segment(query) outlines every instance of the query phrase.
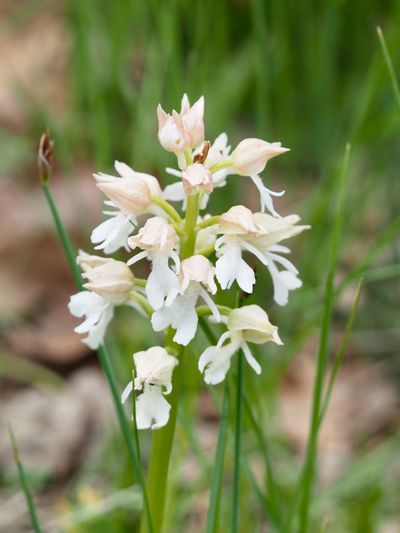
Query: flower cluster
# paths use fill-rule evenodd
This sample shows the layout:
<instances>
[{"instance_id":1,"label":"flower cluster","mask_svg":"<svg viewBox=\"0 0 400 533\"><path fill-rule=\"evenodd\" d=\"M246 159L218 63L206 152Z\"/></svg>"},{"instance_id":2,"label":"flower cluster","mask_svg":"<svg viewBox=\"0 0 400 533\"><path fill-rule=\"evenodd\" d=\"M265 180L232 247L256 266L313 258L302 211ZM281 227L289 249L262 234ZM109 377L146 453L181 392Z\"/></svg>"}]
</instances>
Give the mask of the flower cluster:
<instances>
[{"instance_id":1,"label":"flower cluster","mask_svg":"<svg viewBox=\"0 0 400 533\"><path fill-rule=\"evenodd\" d=\"M248 343L262 344L270 341L281 345L277 327L271 324L265 311L255 304L231 308L216 304L218 292L227 290L236 284L243 292L252 293L257 278L249 260L251 254L267 268L272 279L275 303L282 305L287 304L289 292L301 286L297 269L286 256L291 251L280 243L306 229L297 215L281 217L274 208L273 197L283 195L266 188L259 175L270 159L287 151L279 144L251 138L241 141L231 153L225 132L218 136L212 144L204 138L204 100L202 96L192 107L184 94L180 112L167 113L158 105L158 138L163 148L176 154L178 169L166 169L180 180L162 190L156 177L133 170L124 163L115 162L116 176L95 173L96 186L107 196L105 213L108 218L92 231L91 239L96 248L109 255L122 248L134 253L127 263L80 252L77 261L83 272L85 290L71 297L69 307L72 315L86 318L74 331L88 334L82 341L95 350L103 341L106 329L113 316L115 306L127 305L150 317L154 332L166 331L173 340L170 347L156 346L133 355L134 377L121 395L124 402L133 390L141 392L136 399L137 428L160 428L168 422L170 405L163 396L172 390L173 369L178 363L176 346L187 346L196 335L199 317L210 315L226 328L216 346L207 347L200 356L198 365L207 383L216 384L223 381L229 369L232 356L241 348L247 361L257 374L262 368L251 353ZM260 212L254 212L242 205L235 205L223 214L212 216L203 212L214 189L226 186L230 175L249 177L258 189L260 200ZM152 265L147 280L136 278L129 267L146 258ZM170 202L182 202L182 216Z\"/></svg>"}]
</instances>

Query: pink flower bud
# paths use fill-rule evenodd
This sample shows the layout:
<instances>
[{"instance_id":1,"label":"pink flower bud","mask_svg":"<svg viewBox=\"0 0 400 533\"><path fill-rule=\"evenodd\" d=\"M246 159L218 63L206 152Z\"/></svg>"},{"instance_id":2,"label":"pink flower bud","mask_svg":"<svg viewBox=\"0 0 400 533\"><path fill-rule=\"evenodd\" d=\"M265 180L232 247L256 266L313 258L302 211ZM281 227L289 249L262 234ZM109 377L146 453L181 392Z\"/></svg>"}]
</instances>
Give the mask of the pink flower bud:
<instances>
[{"instance_id":1,"label":"pink flower bud","mask_svg":"<svg viewBox=\"0 0 400 533\"><path fill-rule=\"evenodd\" d=\"M183 186L186 194L188 195L193 193L200 189L208 193L211 193L213 189L213 177L211 172L203 165L199 163L194 163L189 166L182 172L182 176Z\"/></svg>"},{"instance_id":2,"label":"pink flower bud","mask_svg":"<svg viewBox=\"0 0 400 533\"><path fill-rule=\"evenodd\" d=\"M158 138L161 145L165 150L178 154L190 147L190 137L180 115L174 111L171 116L165 112L159 103L157 108L158 122Z\"/></svg>"},{"instance_id":3,"label":"pink flower bud","mask_svg":"<svg viewBox=\"0 0 400 533\"><path fill-rule=\"evenodd\" d=\"M84 272L83 276L87 281L83 286L88 290L96 293L101 296L114 305L121 305L126 299L129 292L134 287L134 278L133 274L129 268L124 262L114 260L110 258L103 258L98 256L85 254L84 252L80 252L77 262Z\"/></svg>"},{"instance_id":4,"label":"pink flower bud","mask_svg":"<svg viewBox=\"0 0 400 533\"><path fill-rule=\"evenodd\" d=\"M162 192L157 180L153 176L135 171L123 163L115 162L115 168L121 177L116 177L104 174L95 174L96 184L98 188L104 192L113 203L117 207L126 215L138 215L146 213L151 204L151 196L161 196Z\"/></svg>"},{"instance_id":5,"label":"pink flower bud","mask_svg":"<svg viewBox=\"0 0 400 533\"><path fill-rule=\"evenodd\" d=\"M197 102L191 107L187 95L184 94L181 105L181 111L180 115L186 132L190 139L190 146L194 148L198 147L204 140L204 98L202 95Z\"/></svg>"},{"instance_id":6,"label":"pink flower bud","mask_svg":"<svg viewBox=\"0 0 400 533\"><path fill-rule=\"evenodd\" d=\"M267 142L260 139L252 138L242 140L231 154L232 163L232 167L237 174L245 176L259 175L264 169L268 160L273 158L288 151L289 149L282 147L280 143L276 142L272 143Z\"/></svg>"}]
</instances>

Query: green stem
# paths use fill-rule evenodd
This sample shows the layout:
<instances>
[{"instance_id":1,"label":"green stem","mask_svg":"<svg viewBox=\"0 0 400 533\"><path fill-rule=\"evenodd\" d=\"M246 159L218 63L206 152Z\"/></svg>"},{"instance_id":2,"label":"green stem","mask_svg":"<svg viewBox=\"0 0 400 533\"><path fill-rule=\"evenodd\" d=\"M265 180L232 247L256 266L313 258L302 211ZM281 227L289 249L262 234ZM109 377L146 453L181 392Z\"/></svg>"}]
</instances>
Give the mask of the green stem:
<instances>
[{"instance_id":1,"label":"green stem","mask_svg":"<svg viewBox=\"0 0 400 533\"><path fill-rule=\"evenodd\" d=\"M169 466L175 429L182 373L184 347L173 342L174 330L170 327L166 333L165 347L176 353L176 356L180 359L180 363L175 370L173 376L173 389L168 399L171 407L167 425L153 433L153 438L147 484L147 488L154 529L154 533L161 533L163 526L166 492ZM196 225L199 209L199 194L188 195L186 215L184 226L184 236L181 249L181 260L193 255L196 241ZM141 529L142 533L147 532L145 525L142 521Z\"/></svg>"},{"instance_id":2,"label":"green stem","mask_svg":"<svg viewBox=\"0 0 400 533\"><path fill-rule=\"evenodd\" d=\"M169 215L171 219L179 225L183 224L183 220L182 219L172 205L162 198L157 196L152 196L151 201L156 205L160 207L164 210L165 213Z\"/></svg>"},{"instance_id":3,"label":"green stem","mask_svg":"<svg viewBox=\"0 0 400 533\"><path fill-rule=\"evenodd\" d=\"M230 398L228 380L225 380L223 402L220 426L216 451L215 456L215 460L211 485L206 532L209 533L216 533L218 529L218 513L221 490L226 444L228 432Z\"/></svg>"},{"instance_id":4,"label":"green stem","mask_svg":"<svg viewBox=\"0 0 400 533\"><path fill-rule=\"evenodd\" d=\"M240 507L239 496L240 491L239 489L241 441L242 412L243 398L243 361L242 350L239 350L237 358L237 380L236 403L235 437L234 454L233 490L232 524L231 533L238 533L239 529L239 505Z\"/></svg>"},{"instance_id":5,"label":"green stem","mask_svg":"<svg viewBox=\"0 0 400 533\"><path fill-rule=\"evenodd\" d=\"M148 302L148 300L141 294L136 291L131 291L129 294L129 298L132 300L136 301L141 306L143 310L147 315L151 316L153 312L153 309Z\"/></svg>"},{"instance_id":6,"label":"green stem","mask_svg":"<svg viewBox=\"0 0 400 533\"><path fill-rule=\"evenodd\" d=\"M196 232L195 230L198 216L199 208L199 200L200 198L199 193L196 193L187 197L187 205L185 222L184 227L184 235L182 240L181 257L183 259L190 257L194 253L196 237Z\"/></svg>"},{"instance_id":7,"label":"green stem","mask_svg":"<svg viewBox=\"0 0 400 533\"><path fill-rule=\"evenodd\" d=\"M135 286L143 288L145 288L147 283L147 280L140 278L135 277L134 280L134 282Z\"/></svg>"},{"instance_id":8,"label":"green stem","mask_svg":"<svg viewBox=\"0 0 400 533\"><path fill-rule=\"evenodd\" d=\"M232 160L230 159L223 161L215 164L211 166L209 170L210 170L211 173L214 173L222 169L232 166Z\"/></svg>"},{"instance_id":9,"label":"green stem","mask_svg":"<svg viewBox=\"0 0 400 533\"><path fill-rule=\"evenodd\" d=\"M196 307L196 311L198 316L207 316L211 314L212 314L212 312L208 306L204 305ZM217 308L221 314L225 315L229 315L229 314L232 310L231 308L226 306L220 305L216 305Z\"/></svg>"},{"instance_id":10,"label":"green stem","mask_svg":"<svg viewBox=\"0 0 400 533\"><path fill-rule=\"evenodd\" d=\"M139 454L132 436L129 424L124 410L120 400L120 394L112 368L109 355L106 347L104 344L99 347L97 351L103 370L108 382L121 431L124 438L133 467L136 479L141 487L143 498L143 504L149 533L153 531L150 514L147 494L141 464L139 458ZM50 190L47 184L43 184L43 189L45 193L56 227L61 242L76 285L81 291L83 287L81 275L75 259L75 251L63 224L57 208Z\"/></svg>"},{"instance_id":11,"label":"green stem","mask_svg":"<svg viewBox=\"0 0 400 533\"><path fill-rule=\"evenodd\" d=\"M176 425L177 411L182 375L183 357L184 347L176 344L171 340L166 340L166 348L175 352L179 362L173 373L173 388L171 393L168 397L168 402L171 406L168 423L163 427L153 432L150 464L149 466L147 482L147 491L149 498L149 506L151 510L153 527L154 533L160 533L163 527L166 493L170 460L172 450L174 434ZM141 531L144 533L148 531L142 521ZM171 331L168 336L171 337Z\"/></svg>"},{"instance_id":12,"label":"green stem","mask_svg":"<svg viewBox=\"0 0 400 533\"><path fill-rule=\"evenodd\" d=\"M18 470L20 480L25 497L29 512L33 529L37 533L42 533L42 532L36 512L36 510L28 480L25 474L23 466L20 460L19 451L17 445L17 443L10 424L8 426L8 430L14 457L14 460Z\"/></svg>"},{"instance_id":13,"label":"green stem","mask_svg":"<svg viewBox=\"0 0 400 533\"><path fill-rule=\"evenodd\" d=\"M220 216L218 215L216 215L204 220L198 224L197 225L196 229L198 230L206 228L210 226L218 224L220 220Z\"/></svg>"},{"instance_id":14,"label":"green stem","mask_svg":"<svg viewBox=\"0 0 400 533\"><path fill-rule=\"evenodd\" d=\"M48 203L56 228L60 240L63 248L74 280L77 286L81 290L83 290L83 285L81 275L76 262L76 254L63 224L56 205L50 190L47 184L43 184L42 187Z\"/></svg>"}]
</instances>

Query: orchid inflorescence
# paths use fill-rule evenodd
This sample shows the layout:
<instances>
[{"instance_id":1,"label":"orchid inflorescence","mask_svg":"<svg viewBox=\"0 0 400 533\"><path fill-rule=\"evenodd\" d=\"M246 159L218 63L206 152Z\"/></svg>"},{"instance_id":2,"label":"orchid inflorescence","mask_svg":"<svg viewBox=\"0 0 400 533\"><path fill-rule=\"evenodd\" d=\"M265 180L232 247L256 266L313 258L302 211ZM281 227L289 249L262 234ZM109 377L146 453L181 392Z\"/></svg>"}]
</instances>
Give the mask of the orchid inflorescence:
<instances>
[{"instance_id":1,"label":"orchid inflorescence","mask_svg":"<svg viewBox=\"0 0 400 533\"><path fill-rule=\"evenodd\" d=\"M163 427L168 421L170 406L164 396L171 391L173 369L179 363L174 345L187 346L196 334L200 316L209 316L226 327L216 346L206 347L197 362L207 384L217 384L224 380L235 352L241 349L250 366L259 374L262 368L251 352L248 343L262 344L270 341L281 345L278 328L270 323L267 313L257 305L246 305L235 308L217 305L214 299L219 290L228 290L236 283L244 293L252 293L256 280L254 271L243 256L252 253L269 271L272 278L275 302L280 305L287 304L289 292L301 286L297 269L286 257L290 250L280 242L301 232L309 226L298 225L300 218L296 215L281 217L274 208L272 197L283 195L266 188L259 175L264 169L268 160L287 151L280 143L271 143L255 138L244 139L231 153L225 132L218 136L212 144L204 139L204 100L202 96L192 107L184 94L180 112L167 113L158 105L158 138L162 147L177 156L178 169L167 169L178 181L162 190L157 179L153 176L135 171L124 163L115 162L117 177L101 173L94 175L97 187L107 196L105 213L108 218L92 231L91 240L97 250L110 254L122 248L139 251L126 262L79 252L77 261L83 272L85 290L72 296L69 305L72 315L86 318L74 331L88 334L83 340L92 350L102 344L107 327L113 316L115 306L127 305L150 317L154 331L170 331L173 338L171 346L156 346L134 354L134 378L121 394L123 403L133 390L141 392L136 398L136 421L138 429ZM254 213L244 205L236 205L218 216L203 213L213 190L227 185L229 176L234 174L249 177L258 189L261 205L260 212ZM136 278L129 267L144 259L151 261L151 271L147 280ZM170 202L182 202L183 218Z\"/></svg>"}]
</instances>

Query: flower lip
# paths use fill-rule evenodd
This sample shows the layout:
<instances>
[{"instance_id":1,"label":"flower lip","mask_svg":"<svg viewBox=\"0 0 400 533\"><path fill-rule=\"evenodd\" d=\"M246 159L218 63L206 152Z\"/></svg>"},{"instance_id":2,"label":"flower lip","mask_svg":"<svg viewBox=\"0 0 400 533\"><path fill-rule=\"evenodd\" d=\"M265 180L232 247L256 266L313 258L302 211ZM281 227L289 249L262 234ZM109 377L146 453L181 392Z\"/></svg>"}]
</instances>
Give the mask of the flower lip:
<instances>
[{"instance_id":1,"label":"flower lip","mask_svg":"<svg viewBox=\"0 0 400 533\"><path fill-rule=\"evenodd\" d=\"M257 235L266 233L266 230L258 223L250 209L249 209L242 205L238 205L232 207L220 217L219 228L219 233L242 235Z\"/></svg>"},{"instance_id":2,"label":"flower lip","mask_svg":"<svg viewBox=\"0 0 400 533\"><path fill-rule=\"evenodd\" d=\"M231 331L238 331L242 332L243 338L247 341L257 344L262 344L268 341L272 341L279 345L283 344L278 334L278 328L270 323L267 313L260 306L252 304L235 309L233 309L228 316L228 329Z\"/></svg>"},{"instance_id":3,"label":"flower lip","mask_svg":"<svg viewBox=\"0 0 400 533\"><path fill-rule=\"evenodd\" d=\"M158 251L156 250L171 252L175 247L177 243L177 235L175 229L166 222L164 218L157 216L148 219L143 227L139 230L138 234L129 238L128 241L129 246L133 249L138 247L144 250L151 250Z\"/></svg>"},{"instance_id":4,"label":"flower lip","mask_svg":"<svg viewBox=\"0 0 400 533\"><path fill-rule=\"evenodd\" d=\"M258 175L263 171L268 161L274 157L289 151L289 149L281 146L281 143L277 142L272 143L256 138L249 138L241 141L233 151L231 155L232 163L232 167L237 174L245 176Z\"/></svg>"}]
</instances>

